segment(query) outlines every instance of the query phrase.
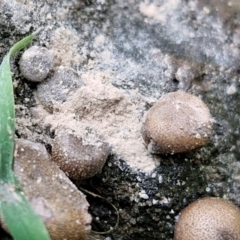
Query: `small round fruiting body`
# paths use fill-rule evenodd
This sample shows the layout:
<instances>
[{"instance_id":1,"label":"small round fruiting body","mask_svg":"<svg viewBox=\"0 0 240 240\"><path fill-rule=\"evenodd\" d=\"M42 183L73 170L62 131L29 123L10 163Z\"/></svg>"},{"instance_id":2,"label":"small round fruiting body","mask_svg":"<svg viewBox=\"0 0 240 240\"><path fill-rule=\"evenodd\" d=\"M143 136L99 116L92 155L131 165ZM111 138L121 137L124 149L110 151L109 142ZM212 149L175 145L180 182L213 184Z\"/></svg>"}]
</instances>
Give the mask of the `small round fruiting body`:
<instances>
[{"instance_id":1,"label":"small round fruiting body","mask_svg":"<svg viewBox=\"0 0 240 240\"><path fill-rule=\"evenodd\" d=\"M160 98L152 108L148 112L142 127L142 135L149 152L157 154L171 154L189 151L204 146L208 141L211 135L212 127L211 115L208 108L200 98L182 91L169 93Z\"/></svg>"},{"instance_id":2,"label":"small round fruiting body","mask_svg":"<svg viewBox=\"0 0 240 240\"><path fill-rule=\"evenodd\" d=\"M63 171L67 174L69 178L79 180L87 179L93 176L97 173L101 171L104 165L109 154L109 144L105 142L100 139L95 139L95 136L91 143L84 141L83 136L78 136L68 132L66 129L61 129L63 130L58 131L52 145L52 158L57 164L60 168Z\"/></svg>"},{"instance_id":3,"label":"small round fruiting body","mask_svg":"<svg viewBox=\"0 0 240 240\"><path fill-rule=\"evenodd\" d=\"M220 198L213 198L207 197L198 200L192 203L185 208L181 213L175 228L174 236L174 240L226 240L240 240L240 209L236 206L228 201Z\"/></svg>"},{"instance_id":4,"label":"small round fruiting body","mask_svg":"<svg viewBox=\"0 0 240 240\"><path fill-rule=\"evenodd\" d=\"M52 69L53 65L53 58L51 52L47 49L43 47L36 46L32 46L24 52L19 62L20 70L23 76L30 81L35 82L40 82L44 80L47 76L50 70Z\"/></svg>"},{"instance_id":5,"label":"small round fruiting body","mask_svg":"<svg viewBox=\"0 0 240 240\"><path fill-rule=\"evenodd\" d=\"M24 193L35 211L41 218L44 222L52 240L61 240L65 239L78 240L87 240L91 227L91 216L88 212L89 205L84 194L78 190L74 184L69 179L52 160L44 145L39 143L35 143L24 139L15 139L14 166L14 171L20 183ZM0 215L0 222L2 225L2 220Z\"/></svg>"}]
</instances>

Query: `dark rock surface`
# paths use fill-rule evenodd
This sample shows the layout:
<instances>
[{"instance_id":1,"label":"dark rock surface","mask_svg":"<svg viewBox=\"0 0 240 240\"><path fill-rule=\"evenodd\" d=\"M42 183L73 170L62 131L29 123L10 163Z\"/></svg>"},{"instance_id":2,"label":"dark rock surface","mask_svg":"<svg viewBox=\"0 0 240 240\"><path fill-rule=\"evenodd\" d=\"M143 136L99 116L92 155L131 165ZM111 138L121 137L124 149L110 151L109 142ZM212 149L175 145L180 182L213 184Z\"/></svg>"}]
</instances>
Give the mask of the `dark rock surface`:
<instances>
[{"instance_id":1,"label":"dark rock surface","mask_svg":"<svg viewBox=\"0 0 240 240\"><path fill-rule=\"evenodd\" d=\"M191 202L200 197L207 196L217 196L226 198L240 206L240 176L239 149L240 103L239 98L240 48L240 5L238 0L226 1L211 0L185 1L176 0L128 1L112 0L84 1L34 1L12 1L2 0L0 4L0 49L2 58L13 43L34 30L44 27L33 44L46 47L53 52L56 66L62 65L73 68L83 73L98 71L108 72L108 80L117 87L128 91L132 89L138 90L143 97L157 99L164 94L181 89L202 98L209 108L214 120L214 132L208 145L197 152L158 157L161 164L150 173L131 170L124 160L113 154L109 158L101 174L81 184L86 188L106 198L119 209L120 221L116 230L101 239L172 239L175 221L180 211ZM34 93L37 85L28 82L20 76L18 64L19 55L13 63L14 80L17 84L16 91L16 100L19 105L17 109L17 136L45 143L51 150L51 139L54 134L50 129L43 129L31 119L29 108L35 106ZM97 231L107 231L109 227L115 225L116 217L114 210L110 205L100 208L97 198L89 199L95 220L93 228ZM146 101L145 111L153 104Z\"/></svg>"}]
</instances>

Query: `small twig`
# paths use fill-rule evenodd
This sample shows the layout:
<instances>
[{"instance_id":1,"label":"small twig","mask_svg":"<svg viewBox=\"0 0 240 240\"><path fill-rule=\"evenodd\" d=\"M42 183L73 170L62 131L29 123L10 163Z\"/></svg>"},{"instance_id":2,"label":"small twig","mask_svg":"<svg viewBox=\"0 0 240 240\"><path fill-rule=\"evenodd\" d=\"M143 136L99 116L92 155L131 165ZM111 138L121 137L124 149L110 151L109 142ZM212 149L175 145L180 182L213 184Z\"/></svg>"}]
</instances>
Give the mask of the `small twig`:
<instances>
[{"instance_id":1,"label":"small twig","mask_svg":"<svg viewBox=\"0 0 240 240\"><path fill-rule=\"evenodd\" d=\"M100 234L102 235L111 233L118 227L119 223L119 212L117 208L115 207L117 206L115 206L105 198L99 195L85 189L81 187L79 187L80 190L94 197L95 198L99 198L103 200L112 206L115 211L115 212L117 216L116 224L109 230L104 232L100 232L94 231L92 230L93 233Z\"/></svg>"}]
</instances>

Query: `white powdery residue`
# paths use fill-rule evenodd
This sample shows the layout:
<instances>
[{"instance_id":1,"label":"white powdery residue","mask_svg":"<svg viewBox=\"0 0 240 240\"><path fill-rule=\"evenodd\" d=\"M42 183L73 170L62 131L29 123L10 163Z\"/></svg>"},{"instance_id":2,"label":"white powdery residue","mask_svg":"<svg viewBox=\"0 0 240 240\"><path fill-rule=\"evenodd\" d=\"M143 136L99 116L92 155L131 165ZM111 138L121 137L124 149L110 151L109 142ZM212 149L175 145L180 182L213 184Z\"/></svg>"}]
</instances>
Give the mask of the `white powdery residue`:
<instances>
[{"instance_id":1,"label":"white powdery residue","mask_svg":"<svg viewBox=\"0 0 240 240\"><path fill-rule=\"evenodd\" d=\"M95 38L95 40L93 44L94 48L102 47L105 43L106 45L106 41L107 41L104 35L101 34L99 35Z\"/></svg>"},{"instance_id":2,"label":"white powdery residue","mask_svg":"<svg viewBox=\"0 0 240 240\"><path fill-rule=\"evenodd\" d=\"M139 197L146 200L150 198L149 197L146 193L145 190L141 190L139 193Z\"/></svg>"},{"instance_id":3,"label":"white powdery residue","mask_svg":"<svg viewBox=\"0 0 240 240\"><path fill-rule=\"evenodd\" d=\"M237 88L236 88L235 84L231 84L233 85L228 86L226 90L227 95L232 95L236 93L237 92Z\"/></svg>"},{"instance_id":4,"label":"white powdery residue","mask_svg":"<svg viewBox=\"0 0 240 240\"><path fill-rule=\"evenodd\" d=\"M166 0L168 1L163 1L159 3L158 1L155 3L149 3L149 1L145 1L141 3L140 4L139 9L141 13L147 17L148 17L163 23L166 23L169 13L171 12L178 7L181 2L180 0Z\"/></svg>"},{"instance_id":5,"label":"white powdery residue","mask_svg":"<svg viewBox=\"0 0 240 240\"><path fill-rule=\"evenodd\" d=\"M146 16L152 18L160 17L158 15L158 10L154 3L147 4L146 2L141 2L139 8L141 13Z\"/></svg>"},{"instance_id":6,"label":"white powdery residue","mask_svg":"<svg viewBox=\"0 0 240 240\"><path fill-rule=\"evenodd\" d=\"M44 124L51 127L56 130L63 127L70 129L77 135L82 136L87 127L94 130L94 134L102 137L111 145L112 151L115 154L126 161L130 167L140 169L146 172L150 172L159 164L159 160L148 152L144 145L144 144L141 134L142 118L141 114L145 100L136 91L129 94L115 87L106 80L108 73L99 73L97 74L83 74L82 77L85 85L79 89L72 95L68 98L66 102L59 106L57 106L57 112L44 118Z\"/></svg>"},{"instance_id":7,"label":"white powdery residue","mask_svg":"<svg viewBox=\"0 0 240 240\"><path fill-rule=\"evenodd\" d=\"M106 1L104 0L97 0L97 3L104 4L105 4Z\"/></svg>"},{"instance_id":8,"label":"white powdery residue","mask_svg":"<svg viewBox=\"0 0 240 240\"><path fill-rule=\"evenodd\" d=\"M51 38L51 43L49 47L50 48L55 60L55 64L57 65L70 66L76 64L78 64L83 61L82 57L78 53L78 45L80 41L80 40L77 34L73 29L68 29L63 27L59 27L61 28L56 29Z\"/></svg>"}]
</instances>

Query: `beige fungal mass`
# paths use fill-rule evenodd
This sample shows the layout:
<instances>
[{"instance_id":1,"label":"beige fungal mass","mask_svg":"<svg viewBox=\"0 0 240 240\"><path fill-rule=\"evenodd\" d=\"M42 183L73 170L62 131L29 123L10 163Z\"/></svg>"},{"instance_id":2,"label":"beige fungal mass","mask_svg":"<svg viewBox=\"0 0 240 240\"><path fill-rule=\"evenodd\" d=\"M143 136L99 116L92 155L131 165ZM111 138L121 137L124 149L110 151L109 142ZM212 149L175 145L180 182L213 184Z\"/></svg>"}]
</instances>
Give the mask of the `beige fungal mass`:
<instances>
[{"instance_id":1,"label":"beige fungal mass","mask_svg":"<svg viewBox=\"0 0 240 240\"><path fill-rule=\"evenodd\" d=\"M202 100L195 96L181 91L167 94L160 98L147 114L142 127L142 135L147 147L150 152L160 154L170 154L188 151L204 146L210 138L212 126L211 117L208 107L204 104Z\"/></svg>"},{"instance_id":2,"label":"beige fungal mass","mask_svg":"<svg viewBox=\"0 0 240 240\"><path fill-rule=\"evenodd\" d=\"M89 178L93 176L97 173L101 171L105 163L109 153L109 144L103 141L99 138L92 134L89 136L79 136L68 131L70 130L63 129L58 131L56 136L53 142L52 151L52 158L58 165L70 178L75 179L81 180Z\"/></svg>"},{"instance_id":3,"label":"beige fungal mass","mask_svg":"<svg viewBox=\"0 0 240 240\"><path fill-rule=\"evenodd\" d=\"M225 200L218 198L204 198L196 201L192 203L187 207L183 210L177 223L175 229L174 240L240 240L240 211L238 207L231 203Z\"/></svg>"}]
</instances>

